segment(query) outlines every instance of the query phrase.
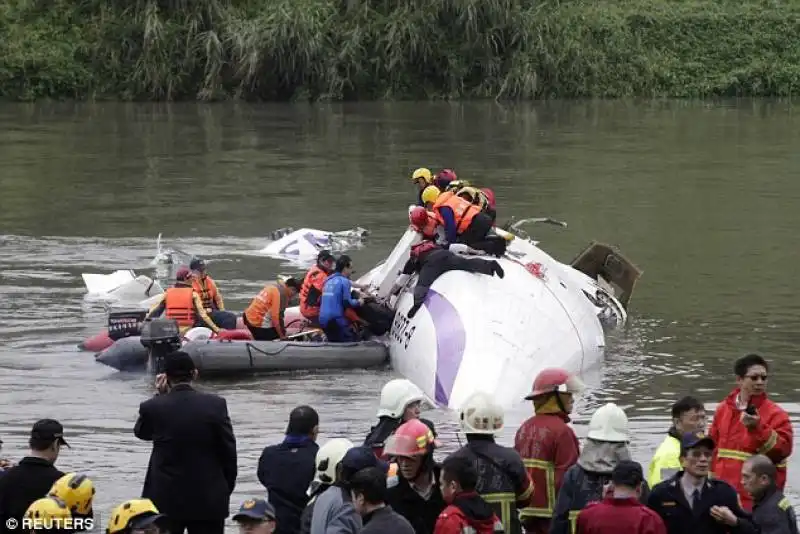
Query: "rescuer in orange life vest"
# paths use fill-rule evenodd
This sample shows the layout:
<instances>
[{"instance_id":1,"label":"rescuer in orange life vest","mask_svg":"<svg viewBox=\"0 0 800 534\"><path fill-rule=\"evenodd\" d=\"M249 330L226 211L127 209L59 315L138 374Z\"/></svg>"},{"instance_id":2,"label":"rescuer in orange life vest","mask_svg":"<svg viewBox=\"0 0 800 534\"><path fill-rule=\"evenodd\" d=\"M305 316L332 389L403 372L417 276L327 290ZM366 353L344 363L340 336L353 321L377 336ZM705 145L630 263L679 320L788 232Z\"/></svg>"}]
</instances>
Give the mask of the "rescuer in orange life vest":
<instances>
[{"instance_id":1,"label":"rescuer in orange life vest","mask_svg":"<svg viewBox=\"0 0 800 534\"><path fill-rule=\"evenodd\" d=\"M300 292L300 311L303 316L314 324L318 324L320 305L320 301L325 281L328 275L332 273L335 265L335 258L331 252L327 250L321 250L317 257L316 263L305 275Z\"/></svg>"},{"instance_id":2,"label":"rescuer in orange life vest","mask_svg":"<svg viewBox=\"0 0 800 534\"><path fill-rule=\"evenodd\" d=\"M715 478L723 480L735 488L741 500L742 508L749 512L752 508L752 497L744 488L740 478L744 461L754 454L764 454L776 465L776 486L783 490L786 480L786 461L793 450L793 430L789 415L782 407L768 398L766 389L769 366L764 358L756 354L749 354L737 360L734 365L737 387L717 407L709 432L710 436L716 444L710 468Z\"/></svg>"},{"instance_id":3,"label":"rescuer in orange life vest","mask_svg":"<svg viewBox=\"0 0 800 534\"><path fill-rule=\"evenodd\" d=\"M495 255L501 256L506 252L507 241L501 237L489 234L493 226L493 221L490 216L468 200L458 196L452 191L441 193L432 206L432 211L440 223L444 226L446 243L450 244L459 242Z\"/></svg>"},{"instance_id":4,"label":"rescuer in orange life vest","mask_svg":"<svg viewBox=\"0 0 800 534\"><path fill-rule=\"evenodd\" d=\"M291 276L285 280L266 284L262 290L255 296L242 315L245 325L252 334L255 340L263 341L282 340L286 339L286 333L284 321L284 314L291 298L300 291L300 282Z\"/></svg>"},{"instance_id":5,"label":"rescuer in orange life vest","mask_svg":"<svg viewBox=\"0 0 800 534\"><path fill-rule=\"evenodd\" d=\"M206 311L215 323L221 327L227 329L236 329L236 314L224 310L224 303L221 294L214 280L208 275L205 261L196 257L191 259L189 266L193 276L192 282L192 286L195 292L200 296Z\"/></svg>"},{"instance_id":6,"label":"rescuer in orange life vest","mask_svg":"<svg viewBox=\"0 0 800 534\"><path fill-rule=\"evenodd\" d=\"M204 326L210 328L213 332L218 333L220 329L205 311L201 298L192 287L192 278L191 271L185 265L177 270L175 286L166 290L162 295L160 300L153 306L145 317L145 321L164 313L167 318L176 320L182 333L195 326Z\"/></svg>"},{"instance_id":7,"label":"rescuer in orange life vest","mask_svg":"<svg viewBox=\"0 0 800 534\"><path fill-rule=\"evenodd\" d=\"M407 313L408 317L413 317L422 305L430 287L439 276L449 271L456 270L484 274L489 276L496 275L503 279L504 272L497 260L488 260L480 258L465 258L441 246L430 240L425 240L411 247L410 256L403 269L401 274L408 276L416 272L420 274L413 292L414 303ZM402 277L392 288L392 293L395 294L399 292L404 282Z\"/></svg>"},{"instance_id":8,"label":"rescuer in orange life vest","mask_svg":"<svg viewBox=\"0 0 800 534\"><path fill-rule=\"evenodd\" d=\"M557 497L565 472L579 459L579 445L575 432L566 424L570 421L569 414L573 407L573 395L583 390L583 384L578 378L562 369L550 368L540 372L534 380L532 391L525 399L533 400L535 415L524 422L516 433L514 447L522 458L535 488L529 507L523 508L520 513L520 518L526 532L532 534L545 534L549 532Z\"/></svg>"}]
</instances>

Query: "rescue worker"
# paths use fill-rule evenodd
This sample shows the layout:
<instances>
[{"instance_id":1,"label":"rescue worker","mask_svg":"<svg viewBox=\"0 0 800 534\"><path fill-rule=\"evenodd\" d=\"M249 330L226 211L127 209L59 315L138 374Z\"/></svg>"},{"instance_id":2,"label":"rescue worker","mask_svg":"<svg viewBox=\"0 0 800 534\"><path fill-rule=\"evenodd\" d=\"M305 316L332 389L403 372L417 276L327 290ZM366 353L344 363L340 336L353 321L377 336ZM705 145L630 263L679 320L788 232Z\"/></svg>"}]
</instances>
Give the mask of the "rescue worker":
<instances>
[{"instance_id":1,"label":"rescue worker","mask_svg":"<svg viewBox=\"0 0 800 534\"><path fill-rule=\"evenodd\" d=\"M753 499L753 520L760 529L762 534L798 534L798 529L796 515L790 502L776 484L777 469L772 461L764 455L755 455L744 462L742 469L742 485Z\"/></svg>"},{"instance_id":2,"label":"rescue worker","mask_svg":"<svg viewBox=\"0 0 800 534\"><path fill-rule=\"evenodd\" d=\"M48 496L56 497L65 503L69 509L73 518L94 518L93 504L93 500L95 493L95 488L92 481L84 474L68 473L55 482L48 493Z\"/></svg>"},{"instance_id":3,"label":"rescue worker","mask_svg":"<svg viewBox=\"0 0 800 534\"><path fill-rule=\"evenodd\" d=\"M534 487L520 456L513 448L501 446L496 443L494 436L504 428L504 411L487 393L477 392L465 399L459 414L460 426L466 436L467 444L450 456L467 458L477 466L478 476L476 490L486 502L490 504L495 514L502 520L506 534L521 534L521 527L517 510L529 506Z\"/></svg>"},{"instance_id":4,"label":"rescue worker","mask_svg":"<svg viewBox=\"0 0 800 534\"><path fill-rule=\"evenodd\" d=\"M576 530L577 534L666 534L666 528L660 516L640 502L641 491L644 480L642 466L636 461L621 461L614 468L611 475L611 485L603 500L588 504L580 514L577 520Z\"/></svg>"},{"instance_id":5,"label":"rescue worker","mask_svg":"<svg viewBox=\"0 0 800 534\"><path fill-rule=\"evenodd\" d=\"M340 463L335 483L319 496L313 510L310 534L326 534L330 533L349 534L358 534L362 526L361 517L355 509L349 487L350 481L357 472L369 468L379 468L386 475L388 468L387 463L379 461L368 447L353 447L346 452Z\"/></svg>"},{"instance_id":6,"label":"rescue worker","mask_svg":"<svg viewBox=\"0 0 800 534\"><path fill-rule=\"evenodd\" d=\"M324 284L320 307L319 323L330 342L350 342L357 341L356 333L345 313L346 308L357 309L365 302L363 298L353 298L350 277L353 271L351 257L343 254L337 260L334 271L326 280Z\"/></svg>"},{"instance_id":7,"label":"rescue worker","mask_svg":"<svg viewBox=\"0 0 800 534\"><path fill-rule=\"evenodd\" d=\"M591 418L586 441L577 462L566 473L556 501L550 534L574 534L579 513L589 502L600 500L604 497L604 487L611 479L611 474L614 468L620 461L630 460L628 422L625 412L615 404L608 403L595 411ZM642 488L642 502L646 502L649 489L645 482Z\"/></svg>"},{"instance_id":8,"label":"rescue worker","mask_svg":"<svg viewBox=\"0 0 800 534\"><path fill-rule=\"evenodd\" d=\"M507 242L502 237L490 234L493 224L491 217L465 199L457 196L452 192L446 192L439 195L434 204L432 210L445 229L445 239L448 244L459 242L501 257L505 253Z\"/></svg>"},{"instance_id":9,"label":"rescue worker","mask_svg":"<svg viewBox=\"0 0 800 534\"><path fill-rule=\"evenodd\" d=\"M440 446L434 435L434 430L417 418L402 424L387 441L384 450L385 454L395 459L398 466L399 476L396 484L389 488L387 500L394 510L406 518L412 525L416 534L433 534L438 516L446 506L438 482L441 468L434 462L433 451Z\"/></svg>"},{"instance_id":10,"label":"rescue worker","mask_svg":"<svg viewBox=\"0 0 800 534\"><path fill-rule=\"evenodd\" d=\"M300 292L300 311L303 316L314 324L318 324L320 308L320 304L324 283L328 275L332 274L336 259L327 249L319 252L316 263L306 274L303 281Z\"/></svg>"},{"instance_id":11,"label":"rescue worker","mask_svg":"<svg viewBox=\"0 0 800 534\"><path fill-rule=\"evenodd\" d=\"M423 207L427 210L430 210L441 192L436 186L430 185L425 188L422 192L420 197L423 203Z\"/></svg>"},{"instance_id":12,"label":"rescue worker","mask_svg":"<svg viewBox=\"0 0 800 534\"><path fill-rule=\"evenodd\" d=\"M743 461L753 454L765 454L777 465L776 485L783 491L786 480L786 461L793 449L793 429L789 416L785 410L767 397L766 386L769 366L763 357L756 354L749 354L737 360L734 366L737 386L717 407L710 429L709 434L717 445L711 467L714 478L724 480L737 489L744 509L749 511L752 507L752 499L741 485L741 471Z\"/></svg>"},{"instance_id":13,"label":"rescue worker","mask_svg":"<svg viewBox=\"0 0 800 534\"><path fill-rule=\"evenodd\" d=\"M694 397L686 396L673 404L671 412L672 418L672 425L667 432L667 436L657 449L649 465L647 481L649 486L653 487L658 483L672 476L681 469L680 460L680 438L684 433L698 431L704 432L706 428L706 418L704 405Z\"/></svg>"},{"instance_id":14,"label":"rescue worker","mask_svg":"<svg viewBox=\"0 0 800 534\"><path fill-rule=\"evenodd\" d=\"M520 512L520 518L528 534L548 534L558 493L566 471L576 463L579 456L579 442L569 424L575 396L585 388L581 381L575 376L562 369L549 368L541 371L534 380L531 393L524 399L532 400L535 414L524 422L515 435L514 448L520 455L533 483L534 491L530 504Z\"/></svg>"},{"instance_id":15,"label":"rescue worker","mask_svg":"<svg viewBox=\"0 0 800 534\"><path fill-rule=\"evenodd\" d=\"M309 500L301 515L299 534L310 534L314 507L319 496L336 482L340 464L348 450L355 446L352 442L344 438L335 438L328 441L318 450L315 460L315 477L308 490Z\"/></svg>"},{"instance_id":16,"label":"rescue worker","mask_svg":"<svg viewBox=\"0 0 800 534\"><path fill-rule=\"evenodd\" d=\"M6 532L13 533L15 529L14 525L27 528L29 532L68 532L72 530L70 524L72 517L68 507L63 501L53 496L48 496L38 499L31 503L24 513L24 521L19 523L4 523L3 526Z\"/></svg>"},{"instance_id":17,"label":"rescue worker","mask_svg":"<svg viewBox=\"0 0 800 534\"><path fill-rule=\"evenodd\" d=\"M466 533L483 534L501 534L505 532L503 524L490 506L476 490L479 474L473 461L465 457L451 455L444 460L441 471L440 482L440 489L447 505L437 519L433 534L462 534Z\"/></svg>"},{"instance_id":18,"label":"rescue worker","mask_svg":"<svg viewBox=\"0 0 800 534\"><path fill-rule=\"evenodd\" d=\"M443 229L434 215L424 208L417 206L412 209L409 213L409 219L410 225L413 229L422 234L424 239L438 241L443 240L444 236Z\"/></svg>"},{"instance_id":19,"label":"rescue worker","mask_svg":"<svg viewBox=\"0 0 800 534\"><path fill-rule=\"evenodd\" d=\"M300 527L301 514L310 500L307 491L316 473L315 460L319 447L316 442L319 430L319 415L312 407L304 405L294 408L291 412L283 441L279 444L265 447L259 459L257 474L259 480L266 489L269 503L274 509L274 514L277 518L277 526L274 531L278 534L296 534Z\"/></svg>"},{"instance_id":20,"label":"rescue worker","mask_svg":"<svg viewBox=\"0 0 800 534\"><path fill-rule=\"evenodd\" d=\"M405 422L419 418L421 411L421 404L426 398L421 389L407 379L392 379L382 387L377 415L378 419L377 424L371 427L362 445L372 448L378 458L384 458L383 447L389 437Z\"/></svg>"},{"instance_id":21,"label":"rescue worker","mask_svg":"<svg viewBox=\"0 0 800 534\"><path fill-rule=\"evenodd\" d=\"M455 193L462 188L466 187L471 186L470 182L466 180L453 180L447 184L443 191L451 192Z\"/></svg>"},{"instance_id":22,"label":"rescue worker","mask_svg":"<svg viewBox=\"0 0 800 534\"><path fill-rule=\"evenodd\" d=\"M33 425L29 441L30 452L0 478L0 525L5 525L12 520L20 525L28 507L35 501L46 495L55 482L65 474L54 466L62 447L69 447L65 439L63 426L57 421L52 419L41 419Z\"/></svg>"},{"instance_id":23,"label":"rescue worker","mask_svg":"<svg viewBox=\"0 0 800 534\"><path fill-rule=\"evenodd\" d=\"M481 189L486 199L487 203L487 207L485 211L492 219L492 220L496 222L496 199L493 189L485 187Z\"/></svg>"},{"instance_id":24,"label":"rescue worker","mask_svg":"<svg viewBox=\"0 0 800 534\"><path fill-rule=\"evenodd\" d=\"M647 501L648 507L657 512L666 525L668 534L755 534L759 532L751 517L740 506L736 491L731 485L722 480L709 477L709 467L715 445L714 441L702 432L686 433L681 440L681 455L682 471L655 486Z\"/></svg>"},{"instance_id":25,"label":"rescue worker","mask_svg":"<svg viewBox=\"0 0 800 534\"><path fill-rule=\"evenodd\" d=\"M209 316L206 312L199 294L192 289L191 271L183 265L176 273L176 281L174 287L167 289L162 295L160 299L149 311L145 317L145 321L164 315L169 319L175 320L178 324L182 333L196 326L204 326L209 328L217 334L221 329Z\"/></svg>"},{"instance_id":26,"label":"rescue worker","mask_svg":"<svg viewBox=\"0 0 800 534\"><path fill-rule=\"evenodd\" d=\"M143 498L129 500L120 504L112 510L105 534L157 534L169 532L169 521L167 516L160 513L154 504L150 499Z\"/></svg>"},{"instance_id":27,"label":"rescue worker","mask_svg":"<svg viewBox=\"0 0 800 534\"><path fill-rule=\"evenodd\" d=\"M416 285L413 291L413 304L407 313L408 318L413 318L424 302L430 287L441 275L449 271L457 270L491 276L496 275L500 278L504 278L504 272L500 264L495 260L488 260L480 258L466 258L451 251L427 239L411 247L409 259L404 266L401 275L409 275L419 273ZM396 293L400 289L400 285L394 285L392 292Z\"/></svg>"},{"instance_id":28,"label":"rescue worker","mask_svg":"<svg viewBox=\"0 0 800 534\"><path fill-rule=\"evenodd\" d=\"M285 312L290 300L301 290L300 282L292 276L282 281L278 281L266 284L262 290L255 296L243 314L243 321L255 340L264 341L270 341L278 339L284 340L287 338L284 318Z\"/></svg>"},{"instance_id":29,"label":"rescue worker","mask_svg":"<svg viewBox=\"0 0 800 534\"><path fill-rule=\"evenodd\" d=\"M418 187L418 193L417 206L424 206L425 204L422 198L422 193L428 186L433 184L434 178L431 172L428 168L418 168L411 174L411 181Z\"/></svg>"},{"instance_id":30,"label":"rescue worker","mask_svg":"<svg viewBox=\"0 0 800 534\"><path fill-rule=\"evenodd\" d=\"M387 483L386 473L382 469L376 468L368 468L358 471L352 478L349 485L353 504L356 511L361 515L363 527L359 534L414 534L414 530L409 521L396 512L386 503Z\"/></svg>"},{"instance_id":31,"label":"rescue worker","mask_svg":"<svg viewBox=\"0 0 800 534\"><path fill-rule=\"evenodd\" d=\"M248 499L243 502L240 507L238 512L232 517L233 521L237 523L241 534L270 534L280 531L276 528L280 526L280 522L276 518L276 512L273 506L266 499ZM285 531L296 534L296 530L291 531Z\"/></svg>"},{"instance_id":32,"label":"rescue worker","mask_svg":"<svg viewBox=\"0 0 800 534\"><path fill-rule=\"evenodd\" d=\"M236 315L231 312L225 311L223 299L215 281L207 274L206 262L202 259L195 257L190 260L189 268L192 273L192 288L200 297L206 312L217 325L224 329L236 329Z\"/></svg>"},{"instance_id":33,"label":"rescue worker","mask_svg":"<svg viewBox=\"0 0 800 534\"><path fill-rule=\"evenodd\" d=\"M451 169L444 169L435 176L432 183L442 191L445 191L450 183L458 180L456 173Z\"/></svg>"}]
</instances>

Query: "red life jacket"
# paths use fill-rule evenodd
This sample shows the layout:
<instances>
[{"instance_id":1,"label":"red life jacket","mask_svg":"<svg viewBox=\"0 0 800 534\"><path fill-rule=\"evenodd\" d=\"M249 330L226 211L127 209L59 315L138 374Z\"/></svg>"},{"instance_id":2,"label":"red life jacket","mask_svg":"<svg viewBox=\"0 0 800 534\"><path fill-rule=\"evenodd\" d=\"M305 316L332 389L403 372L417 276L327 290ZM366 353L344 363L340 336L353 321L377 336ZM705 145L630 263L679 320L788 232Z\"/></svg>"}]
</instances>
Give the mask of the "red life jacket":
<instances>
[{"instance_id":1,"label":"red life jacket","mask_svg":"<svg viewBox=\"0 0 800 534\"><path fill-rule=\"evenodd\" d=\"M411 257L415 259L420 259L429 252L439 247L432 241L425 240L417 244L412 246L410 252Z\"/></svg>"}]
</instances>

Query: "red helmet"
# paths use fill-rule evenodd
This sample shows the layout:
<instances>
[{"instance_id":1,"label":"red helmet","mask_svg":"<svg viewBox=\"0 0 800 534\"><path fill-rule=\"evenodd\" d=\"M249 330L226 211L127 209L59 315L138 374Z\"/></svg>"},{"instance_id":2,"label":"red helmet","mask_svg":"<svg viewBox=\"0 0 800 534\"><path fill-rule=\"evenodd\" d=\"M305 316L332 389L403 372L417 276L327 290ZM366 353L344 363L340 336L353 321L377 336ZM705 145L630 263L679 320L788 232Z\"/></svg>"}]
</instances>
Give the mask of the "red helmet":
<instances>
[{"instance_id":1,"label":"red helmet","mask_svg":"<svg viewBox=\"0 0 800 534\"><path fill-rule=\"evenodd\" d=\"M181 282L189 280L191 277L191 272L189 268L185 266L181 266L176 273L176 281Z\"/></svg>"},{"instance_id":2,"label":"red helmet","mask_svg":"<svg viewBox=\"0 0 800 534\"><path fill-rule=\"evenodd\" d=\"M549 368L541 371L536 377L533 383L532 391L525 399L530 400L537 396L560 392L567 393L578 393L583 390L583 383L575 376L571 373L559 368Z\"/></svg>"},{"instance_id":3,"label":"red helmet","mask_svg":"<svg viewBox=\"0 0 800 534\"><path fill-rule=\"evenodd\" d=\"M439 447L440 443L436 440L430 427L418 419L413 419L401 425L394 434L387 439L384 449L384 454L391 456L411 457L416 456L424 456L434 449Z\"/></svg>"},{"instance_id":4,"label":"red helmet","mask_svg":"<svg viewBox=\"0 0 800 534\"><path fill-rule=\"evenodd\" d=\"M419 230L424 227L428 220L428 214L425 208L420 206L416 206L410 211L409 216L409 220L411 224L415 229Z\"/></svg>"},{"instance_id":5,"label":"red helmet","mask_svg":"<svg viewBox=\"0 0 800 534\"><path fill-rule=\"evenodd\" d=\"M458 179L456 173L451 169L445 169L438 173L437 178L440 180L449 182L454 181Z\"/></svg>"},{"instance_id":6,"label":"red helmet","mask_svg":"<svg viewBox=\"0 0 800 534\"><path fill-rule=\"evenodd\" d=\"M481 188L481 190L484 194L485 195L488 202L490 208L492 209L496 209L495 196L493 190L489 188Z\"/></svg>"}]
</instances>

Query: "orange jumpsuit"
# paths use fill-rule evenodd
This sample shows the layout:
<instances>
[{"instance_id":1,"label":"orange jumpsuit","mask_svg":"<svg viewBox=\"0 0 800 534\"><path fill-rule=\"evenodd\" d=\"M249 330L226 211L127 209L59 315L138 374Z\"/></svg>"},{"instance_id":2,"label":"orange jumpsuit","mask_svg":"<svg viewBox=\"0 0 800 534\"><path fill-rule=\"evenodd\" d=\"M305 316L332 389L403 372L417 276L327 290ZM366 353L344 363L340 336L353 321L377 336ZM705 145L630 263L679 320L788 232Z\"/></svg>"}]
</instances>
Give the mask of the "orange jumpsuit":
<instances>
[{"instance_id":1,"label":"orange jumpsuit","mask_svg":"<svg viewBox=\"0 0 800 534\"><path fill-rule=\"evenodd\" d=\"M737 388L725 399L717 407L709 433L716 445L711 467L714 477L727 482L737 490L743 507L747 512L752 509L752 498L741 485L741 473L743 462L750 456L756 454L765 454L777 465L777 474L776 481L779 488L783 490L786 480L786 460L791 454L793 446L793 430L789 416L786 411L764 394L751 397L750 403L757 409L760 420L756 428L748 430L741 421L741 412L736 402L740 390Z\"/></svg>"}]
</instances>

